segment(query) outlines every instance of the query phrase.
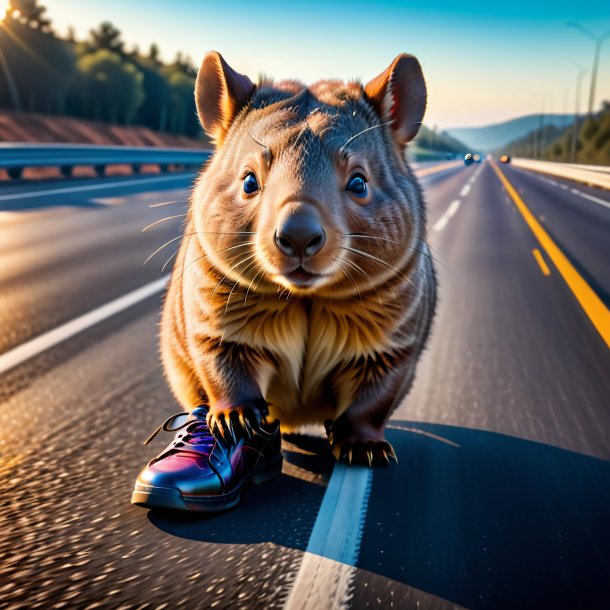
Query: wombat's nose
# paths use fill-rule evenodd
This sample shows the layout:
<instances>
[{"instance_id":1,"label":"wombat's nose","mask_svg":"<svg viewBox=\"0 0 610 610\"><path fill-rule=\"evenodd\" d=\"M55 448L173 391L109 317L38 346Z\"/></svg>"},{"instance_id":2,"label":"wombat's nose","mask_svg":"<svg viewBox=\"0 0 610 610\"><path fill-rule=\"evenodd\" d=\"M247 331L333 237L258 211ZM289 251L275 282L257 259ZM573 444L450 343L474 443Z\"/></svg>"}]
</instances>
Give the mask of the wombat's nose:
<instances>
[{"instance_id":1,"label":"wombat's nose","mask_svg":"<svg viewBox=\"0 0 610 610\"><path fill-rule=\"evenodd\" d=\"M318 220L311 214L290 214L282 223L275 233L275 241L278 248L281 252L288 256L298 256L302 258L311 257L320 251L325 243L326 236L324 230Z\"/></svg>"}]
</instances>

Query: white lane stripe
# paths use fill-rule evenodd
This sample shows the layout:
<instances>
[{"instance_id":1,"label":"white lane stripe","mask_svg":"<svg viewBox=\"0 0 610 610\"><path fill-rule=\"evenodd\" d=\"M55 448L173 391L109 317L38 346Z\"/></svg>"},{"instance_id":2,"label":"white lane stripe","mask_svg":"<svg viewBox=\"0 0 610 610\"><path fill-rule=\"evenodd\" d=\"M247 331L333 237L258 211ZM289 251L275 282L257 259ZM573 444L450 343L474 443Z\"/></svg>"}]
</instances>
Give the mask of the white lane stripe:
<instances>
[{"instance_id":1,"label":"white lane stripe","mask_svg":"<svg viewBox=\"0 0 610 610\"><path fill-rule=\"evenodd\" d=\"M587 193L579 192L578 195L586 199L601 205L605 207L610 208L610 202L604 200L588 194Z\"/></svg>"},{"instance_id":2,"label":"white lane stripe","mask_svg":"<svg viewBox=\"0 0 610 610\"><path fill-rule=\"evenodd\" d=\"M0 356L0 375L29 359L53 347L88 328L130 307L163 290L170 276L165 276L93 310L35 338L5 353Z\"/></svg>"},{"instance_id":3,"label":"white lane stripe","mask_svg":"<svg viewBox=\"0 0 610 610\"><path fill-rule=\"evenodd\" d=\"M610 202L605 200L583 192L575 188L570 188L569 191L573 194L581 197L598 204L610 209ZM546 182L555 186L560 186L563 190L568 190L568 186L556 182L545 178L539 178Z\"/></svg>"},{"instance_id":4,"label":"white lane stripe","mask_svg":"<svg viewBox=\"0 0 610 610\"><path fill-rule=\"evenodd\" d=\"M467 195L471 189L471 185L467 183L464 186L460 192L460 196L463 197Z\"/></svg>"},{"instance_id":5,"label":"white lane stripe","mask_svg":"<svg viewBox=\"0 0 610 610\"><path fill-rule=\"evenodd\" d=\"M179 174L168 176L158 176L146 178L127 180L119 182L102 183L98 183L94 185L85 185L38 191L30 191L26 193L17 193L0 195L0 201L8 201L46 196L76 192L101 190L117 188L125 186L137 185L172 180L183 179L191 174Z\"/></svg>"},{"instance_id":6,"label":"white lane stripe","mask_svg":"<svg viewBox=\"0 0 610 610\"><path fill-rule=\"evenodd\" d=\"M433 226L433 230L439 232L443 230L449 221L452 216L456 213L460 205L460 200L456 200L451 203L446 211Z\"/></svg>"},{"instance_id":7,"label":"white lane stripe","mask_svg":"<svg viewBox=\"0 0 610 610\"><path fill-rule=\"evenodd\" d=\"M358 557L372 479L372 469L338 463L335 465L305 552L290 594L284 606L285 610L322 610L348 607L351 584L356 570L355 565Z\"/></svg>"}]
</instances>

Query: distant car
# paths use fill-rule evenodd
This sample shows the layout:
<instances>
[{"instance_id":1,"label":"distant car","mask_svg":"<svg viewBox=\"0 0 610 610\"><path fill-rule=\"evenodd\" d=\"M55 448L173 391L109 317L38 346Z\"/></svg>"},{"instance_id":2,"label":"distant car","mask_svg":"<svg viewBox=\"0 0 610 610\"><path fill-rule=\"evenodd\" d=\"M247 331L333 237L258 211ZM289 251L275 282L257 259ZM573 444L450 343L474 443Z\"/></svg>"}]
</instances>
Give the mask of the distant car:
<instances>
[{"instance_id":1,"label":"distant car","mask_svg":"<svg viewBox=\"0 0 610 610\"><path fill-rule=\"evenodd\" d=\"M478 153L474 153L473 155L473 159L475 163L481 163L482 161L482 156Z\"/></svg>"},{"instance_id":2,"label":"distant car","mask_svg":"<svg viewBox=\"0 0 610 610\"><path fill-rule=\"evenodd\" d=\"M500 158L500 162L504 164L507 164L511 162L511 157L508 155L502 155Z\"/></svg>"},{"instance_id":3,"label":"distant car","mask_svg":"<svg viewBox=\"0 0 610 610\"><path fill-rule=\"evenodd\" d=\"M447 153L446 158L448 159L446 160L450 160L454 159L454 155L451 153Z\"/></svg>"},{"instance_id":4,"label":"distant car","mask_svg":"<svg viewBox=\"0 0 610 610\"><path fill-rule=\"evenodd\" d=\"M473 155L470 153L468 153L464 155L464 162L466 166L470 165L474 162Z\"/></svg>"}]
</instances>

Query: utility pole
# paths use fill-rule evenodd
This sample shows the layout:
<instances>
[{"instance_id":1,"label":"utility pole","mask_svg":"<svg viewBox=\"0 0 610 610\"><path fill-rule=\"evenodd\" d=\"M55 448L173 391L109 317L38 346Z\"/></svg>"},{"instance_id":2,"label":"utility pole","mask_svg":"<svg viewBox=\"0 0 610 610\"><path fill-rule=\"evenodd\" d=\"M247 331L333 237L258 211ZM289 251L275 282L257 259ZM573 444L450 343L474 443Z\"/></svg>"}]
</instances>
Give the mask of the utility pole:
<instances>
[{"instance_id":1,"label":"utility pole","mask_svg":"<svg viewBox=\"0 0 610 610\"><path fill-rule=\"evenodd\" d=\"M582 81L587 71L586 68L581 67L577 74L575 96L575 107L571 148L571 162L576 163L577 144L578 134L578 128L580 108L580 94L582 85Z\"/></svg>"},{"instance_id":2,"label":"utility pole","mask_svg":"<svg viewBox=\"0 0 610 610\"><path fill-rule=\"evenodd\" d=\"M610 39L610 29L601 36L597 36L587 28L576 22L571 21L566 23L567 26L575 29L594 42L595 46L590 89L588 113L589 115L593 115L595 93L598 69L601 50L602 45L606 40Z\"/></svg>"}]
</instances>

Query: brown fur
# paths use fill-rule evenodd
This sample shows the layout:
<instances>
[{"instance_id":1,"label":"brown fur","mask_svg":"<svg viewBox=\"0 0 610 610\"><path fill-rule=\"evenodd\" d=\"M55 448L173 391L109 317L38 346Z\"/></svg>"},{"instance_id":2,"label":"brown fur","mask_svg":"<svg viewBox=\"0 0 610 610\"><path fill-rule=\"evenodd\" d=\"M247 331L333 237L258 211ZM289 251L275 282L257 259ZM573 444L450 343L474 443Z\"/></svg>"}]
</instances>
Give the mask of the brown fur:
<instances>
[{"instance_id":1,"label":"brown fur","mask_svg":"<svg viewBox=\"0 0 610 610\"><path fill-rule=\"evenodd\" d=\"M421 191L402 154L404 144L417 133L425 106L425 85L416 59L403 55L369 85L323 81L307 88L298 82L251 84L248 78L233 71L217 53L207 55L198 78L197 101L202 123L217 142L217 151L195 184L185 233L164 305L161 336L163 362L169 383L179 401L189 410L202 402L210 403L210 422L221 433L247 419L256 426L267 404L271 415L280 419L283 430L325 420L337 458L347 454L355 462L381 462L392 451L382 435L386 420L407 393L428 334L436 301L435 275L426 241L426 215ZM298 286L285 277L295 266L275 245L273 235L280 220L302 209L315 216L324 228L327 239L321 251L301 265L320 276L313 286ZM345 184L355 170L368 177L369 195L362 201L345 191ZM242 190L245 173L254 171L262 188L254 197L245 197Z\"/></svg>"}]
</instances>

